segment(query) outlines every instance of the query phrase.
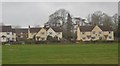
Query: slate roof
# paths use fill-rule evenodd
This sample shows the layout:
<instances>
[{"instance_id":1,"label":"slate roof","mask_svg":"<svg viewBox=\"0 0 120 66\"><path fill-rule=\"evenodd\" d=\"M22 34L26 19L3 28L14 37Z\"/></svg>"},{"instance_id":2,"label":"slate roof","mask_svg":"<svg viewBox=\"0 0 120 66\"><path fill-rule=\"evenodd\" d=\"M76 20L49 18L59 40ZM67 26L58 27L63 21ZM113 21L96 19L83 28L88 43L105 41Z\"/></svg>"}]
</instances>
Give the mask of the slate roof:
<instances>
[{"instance_id":1,"label":"slate roof","mask_svg":"<svg viewBox=\"0 0 120 66\"><path fill-rule=\"evenodd\" d=\"M59 27L50 27L56 32L62 32L62 29Z\"/></svg>"},{"instance_id":2,"label":"slate roof","mask_svg":"<svg viewBox=\"0 0 120 66\"><path fill-rule=\"evenodd\" d=\"M112 27L108 26L99 26L101 30L106 31L113 31Z\"/></svg>"},{"instance_id":3,"label":"slate roof","mask_svg":"<svg viewBox=\"0 0 120 66\"><path fill-rule=\"evenodd\" d=\"M30 28L30 32L33 33L39 32L38 31L42 28Z\"/></svg>"},{"instance_id":4,"label":"slate roof","mask_svg":"<svg viewBox=\"0 0 120 66\"><path fill-rule=\"evenodd\" d=\"M15 29L12 29L12 32L15 33L16 32Z\"/></svg>"},{"instance_id":5,"label":"slate roof","mask_svg":"<svg viewBox=\"0 0 120 66\"><path fill-rule=\"evenodd\" d=\"M84 32L91 31L93 30L94 26L80 26L80 31Z\"/></svg>"},{"instance_id":6,"label":"slate roof","mask_svg":"<svg viewBox=\"0 0 120 66\"><path fill-rule=\"evenodd\" d=\"M0 32L12 32L12 30L11 26L0 26Z\"/></svg>"},{"instance_id":7,"label":"slate roof","mask_svg":"<svg viewBox=\"0 0 120 66\"><path fill-rule=\"evenodd\" d=\"M84 32L88 32L93 30L95 26L80 26L79 29L80 27L80 31ZM107 26L97 26L103 31L113 31L113 29L111 27Z\"/></svg>"},{"instance_id":8,"label":"slate roof","mask_svg":"<svg viewBox=\"0 0 120 66\"><path fill-rule=\"evenodd\" d=\"M13 28L12 31L14 33L28 33L28 29L26 28L15 28L17 29Z\"/></svg>"}]
</instances>

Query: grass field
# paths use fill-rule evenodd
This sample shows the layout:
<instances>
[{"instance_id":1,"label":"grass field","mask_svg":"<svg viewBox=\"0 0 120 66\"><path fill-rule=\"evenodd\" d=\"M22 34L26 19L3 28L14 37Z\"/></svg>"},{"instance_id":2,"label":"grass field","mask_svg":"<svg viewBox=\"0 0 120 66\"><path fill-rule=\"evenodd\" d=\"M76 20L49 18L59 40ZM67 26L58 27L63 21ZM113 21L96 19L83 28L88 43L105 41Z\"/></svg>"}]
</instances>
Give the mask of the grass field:
<instances>
[{"instance_id":1,"label":"grass field","mask_svg":"<svg viewBox=\"0 0 120 66\"><path fill-rule=\"evenodd\" d=\"M2 47L3 54L2 52L3 62L3 64L117 64L118 62L118 45L117 43L105 44L106 43L100 44L86 44L82 43L84 44L73 44L69 45L71 44L59 45L61 44L53 45L54 44L50 45L12 45L8 46L4 45Z\"/></svg>"}]
</instances>

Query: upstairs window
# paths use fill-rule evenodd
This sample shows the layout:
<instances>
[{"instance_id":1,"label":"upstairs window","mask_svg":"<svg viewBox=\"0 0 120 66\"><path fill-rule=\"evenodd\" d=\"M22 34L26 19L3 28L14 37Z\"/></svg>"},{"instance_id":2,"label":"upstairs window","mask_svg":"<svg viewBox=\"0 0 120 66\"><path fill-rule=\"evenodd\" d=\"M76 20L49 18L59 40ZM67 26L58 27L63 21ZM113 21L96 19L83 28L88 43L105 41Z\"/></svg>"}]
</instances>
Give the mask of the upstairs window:
<instances>
[{"instance_id":1,"label":"upstairs window","mask_svg":"<svg viewBox=\"0 0 120 66\"><path fill-rule=\"evenodd\" d=\"M99 33L100 34L102 34L101 30Z\"/></svg>"},{"instance_id":2,"label":"upstairs window","mask_svg":"<svg viewBox=\"0 0 120 66\"><path fill-rule=\"evenodd\" d=\"M49 34L52 34L52 32L49 32Z\"/></svg>"},{"instance_id":3,"label":"upstairs window","mask_svg":"<svg viewBox=\"0 0 120 66\"><path fill-rule=\"evenodd\" d=\"M95 34L95 31L93 31L93 34Z\"/></svg>"},{"instance_id":4,"label":"upstairs window","mask_svg":"<svg viewBox=\"0 0 120 66\"><path fill-rule=\"evenodd\" d=\"M23 32L19 33L22 34L23 34Z\"/></svg>"},{"instance_id":5,"label":"upstairs window","mask_svg":"<svg viewBox=\"0 0 120 66\"><path fill-rule=\"evenodd\" d=\"M83 39L86 39L86 37L83 37Z\"/></svg>"},{"instance_id":6,"label":"upstairs window","mask_svg":"<svg viewBox=\"0 0 120 66\"><path fill-rule=\"evenodd\" d=\"M82 34L85 34L83 31Z\"/></svg>"},{"instance_id":7,"label":"upstairs window","mask_svg":"<svg viewBox=\"0 0 120 66\"><path fill-rule=\"evenodd\" d=\"M111 32L108 33L111 34Z\"/></svg>"},{"instance_id":8,"label":"upstairs window","mask_svg":"<svg viewBox=\"0 0 120 66\"><path fill-rule=\"evenodd\" d=\"M7 36L8 35L11 33L7 32Z\"/></svg>"},{"instance_id":9,"label":"upstairs window","mask_svg":"<svg viewBox=\"0 0 120 66\"><path fill-rule=\"evenodd\" d=\"M14 35L14 33L11 34Z\"/></svg>"},{"instance_id":10,"label":"upstairs window","mask_svg":"<svg viewBox=\"0 0 120 66\"><path fill-rule=\"evenodd\" d=\"M20 38L22 36L19 35L18 37Z\"/></svg>"},{"instance_id":11,"label":"upstairs window","mask_svg":"<svg viewBox=\"0 0 120 66\"><path fill-rule=\"evenodd\" d=\"M41 34L46 34L43 32L41 32Z\"/></svg>"},{"instance_id":12,"label":"upstairs window","mask_svg":"<svg viewBox=\"0 0 120 66\"><path fill-rule=\"evenodd\" d=\"M60 34L60 32L57 33Z\"/></svg>"}]
</instances>

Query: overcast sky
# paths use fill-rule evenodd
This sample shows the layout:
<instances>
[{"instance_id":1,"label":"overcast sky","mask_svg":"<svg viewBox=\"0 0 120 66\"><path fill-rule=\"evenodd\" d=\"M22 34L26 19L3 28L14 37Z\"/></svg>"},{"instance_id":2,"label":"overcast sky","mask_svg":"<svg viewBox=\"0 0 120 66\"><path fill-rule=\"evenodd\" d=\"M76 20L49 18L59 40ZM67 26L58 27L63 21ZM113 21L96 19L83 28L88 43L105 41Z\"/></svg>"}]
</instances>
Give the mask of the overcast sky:
<instances>
[{"instance_id":1,"label":"overcast sky","mask_svg":"<svg viewBox=\"0 0 120 66\"><path fill-rule=\"evenodd\" d=\"M95 11L102 11L106 13L111 16L118 12L118 3L116 2L3 2L2 5L2 12L3 10L2 15L3 15L2 17L2 21L0 18L0 22L4 22L5 24L18 25L25 27L27 27L29 25L33 25L37 24L41 26L43 26L48 20L49 15L55 12L56 10L61 9L65 9L69 11L72 15L76 17L77 16L82 18L86 18L88 15L89 14L93 13Z\"/></svg>"}]
</instances>

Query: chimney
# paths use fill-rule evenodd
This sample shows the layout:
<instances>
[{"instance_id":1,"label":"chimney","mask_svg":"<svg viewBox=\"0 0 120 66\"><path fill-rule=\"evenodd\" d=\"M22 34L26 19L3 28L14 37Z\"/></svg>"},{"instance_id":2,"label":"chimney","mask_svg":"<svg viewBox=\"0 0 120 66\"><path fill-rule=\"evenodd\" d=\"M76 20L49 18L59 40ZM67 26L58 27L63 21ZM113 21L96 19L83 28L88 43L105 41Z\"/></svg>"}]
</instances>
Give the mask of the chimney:
<instances>
[{"instance_id":1,"label":"chimney","mask_svg":"<svg viewBox=\"0 0 120 66\"><path fill-rule=\"evenodd\" d=\"M30 29L30 24L29 27Z\"/></svg>"},{"instance_id":2,"label":"chimney","mask_svg":"<svg viewBox=\"0 0 120 66\"><path fill-rule=\"evenodd\" d=\"M30 24L28 27L28 39L30 39Z\"/></svg>"}]
</instances>

